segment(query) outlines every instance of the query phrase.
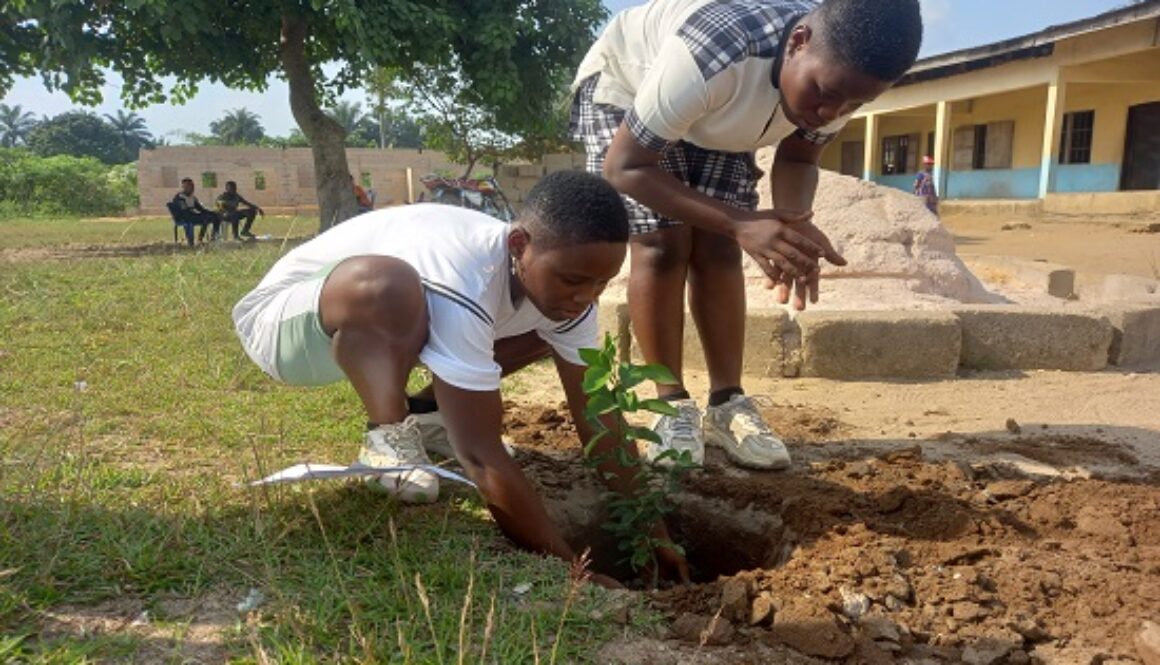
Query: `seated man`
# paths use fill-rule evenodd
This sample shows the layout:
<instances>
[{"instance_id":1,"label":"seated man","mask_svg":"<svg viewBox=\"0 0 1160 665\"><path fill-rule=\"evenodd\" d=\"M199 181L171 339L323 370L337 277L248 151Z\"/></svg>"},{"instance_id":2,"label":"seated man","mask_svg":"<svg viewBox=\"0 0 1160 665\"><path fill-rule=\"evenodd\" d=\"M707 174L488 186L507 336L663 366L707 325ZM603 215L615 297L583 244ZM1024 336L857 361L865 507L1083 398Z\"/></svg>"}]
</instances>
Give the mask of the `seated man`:
<instances>
[{"instance_id":1,"label":"seated man","mask_svg":"<svg viewBox=\"0 0 1160 665\"><path fill-rule=\"evenodd\" d=\"M237 185L235 181L226 181L225 186L225 191L217 197L216 203L223 220L231 224L234 239L239 241L241 238L254 239L251 229L257 215L265 216L262 208L248 201L237 192ZM246 220L239 235L238 222L242 219Z\"/></svg>"},{"instance_id":2,"label":"seated man","mask_svg":"<svg viewBox=\"0 0 1160 665\"><path fill-rule=\"evenodd\" d=\"M213 229L212 238L217 239L220 234L221 217L216 213L204 208L194 193L195 187L192 178L183 178L181 182L182 188L173 198L178 210L178 221L200 226L201 230L198 238L198 242L204 242L207 231L207 226L212 225ZM192 246L192 230L187 228L187 238Z\"/></svg>"}]
</instances>

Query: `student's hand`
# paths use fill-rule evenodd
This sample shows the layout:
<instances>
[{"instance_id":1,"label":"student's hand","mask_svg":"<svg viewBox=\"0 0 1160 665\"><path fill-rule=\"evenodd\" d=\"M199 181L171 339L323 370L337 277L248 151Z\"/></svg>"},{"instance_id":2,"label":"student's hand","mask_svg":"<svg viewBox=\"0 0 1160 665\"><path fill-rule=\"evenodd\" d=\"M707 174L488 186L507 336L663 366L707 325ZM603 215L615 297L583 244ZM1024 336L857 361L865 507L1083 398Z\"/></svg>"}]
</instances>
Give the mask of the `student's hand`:
<instances>
[{"instance_id":1,"label":"student's hand","mask_svg":"<svg viewBox=\"0 0 1160 665\"><path fill-rule=\"evenodd\" d=\"M813 271L803 276L796 276L783 272L780 281L767 273L766 288L775 289L778 302L785 304L789 302L792 290L794 308L799 311L805 310L808 303L817 304L819 296L820 264L815 266ZM837 253L827 236L810 221L794 223L793 229L801 236L823 250L820 257L837 266L847 266L847 260Z\"/></svg>"},{"instance_id":2,"label":"student's hand","mask_svg":"<svg viewBox=\"0 0 1160 665\"><path fill-rule=\"evenodd\" d=\"M592 572L588 572L585 577L584 580L607 589L625 589L624 585L612 577L598 573Z\"/></svg>"},{"instance_id":3,"label":"student's hand","mask_svg":"<svg viewBox=\"0 0 1160 665\"><path fill-rule=\"evenodd\" d=\"M684 584L690 584L690 572L686 558L674 548L666 546L659 546L653 551L659 568L657 579L671 580ZM653 530L652 535L656 539L673 543L666 526L661 522ZM649 567L644 570L646 579L651 579L654 573Z\"/></svg>"},{"instance_id":4,"label":"student's hand","mask_svg":"<svg viewBox=\"0 0 1160 665\"><path fill-rule=\"evenodd\" d=\"M734 235L741 248L753 258L769 279L775 283L807 276L817 270L817 261L824 253L824 248L797 231L800 225L807 224L812 217L812 212L793 212L777 210L763 210L747 214L733 223Z\"/></svg>"}]
</instances>

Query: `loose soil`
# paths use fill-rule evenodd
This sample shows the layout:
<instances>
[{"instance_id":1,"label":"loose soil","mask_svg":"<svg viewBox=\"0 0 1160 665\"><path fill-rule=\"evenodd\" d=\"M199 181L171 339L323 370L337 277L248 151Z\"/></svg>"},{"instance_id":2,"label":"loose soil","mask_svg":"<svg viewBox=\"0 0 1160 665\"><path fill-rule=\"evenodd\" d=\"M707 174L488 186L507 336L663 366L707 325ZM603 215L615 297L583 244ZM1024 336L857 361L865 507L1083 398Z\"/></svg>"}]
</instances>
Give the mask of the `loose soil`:
<instances>
[{"instance_id":1,"label":"loose soil","mask_svg":"<svg viewBox=\"0 0 1160 665\"><path fill-rule=\"evenodd\" d=\"M1104 438L1056 433L1038 427L988 436L951 434L889 447L862 446L844 436L855 429L826 408L770 405L765 414L788 441L797 463L782 473L747 472L731 467L714 450L675 500L674 536L686 549L697 584L645 592L648 601L668 619L664 634L649 649L629 639L604 650L601 662L956 662L989 663L1138 661L1134 639L1144 620L1155 620L1160 589L1160 476L1140 467L1132 448ZM594 545L594 568L627 576L603 530L599 484L580 461L575 433L561 407L509 403L508 432L520 446L519 460L574 543ZM1090 471L1100 460L1110 465L1106 474Z\"/></svg>"}]
</instances>

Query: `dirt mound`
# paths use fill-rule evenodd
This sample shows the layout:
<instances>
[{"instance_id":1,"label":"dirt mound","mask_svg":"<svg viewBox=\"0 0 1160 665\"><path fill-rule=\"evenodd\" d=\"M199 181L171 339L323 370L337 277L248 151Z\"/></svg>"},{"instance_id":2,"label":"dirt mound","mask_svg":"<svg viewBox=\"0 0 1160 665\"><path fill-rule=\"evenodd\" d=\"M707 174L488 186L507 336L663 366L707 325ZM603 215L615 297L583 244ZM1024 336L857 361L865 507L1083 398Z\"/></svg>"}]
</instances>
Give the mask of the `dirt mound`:
<instances>
[{"instance_id":1,"label":"dirt mound","mask_svg":"<svg viewBox=\"0 0 1160 665\"><path fill-rule=\"evenodd\" d=\"M771 647L790 650L799 656L847 662L963 662L974 663L1091 662L1138 657L1133 642L1144 621L1154 620L1160 588L1160 486L1103 480L1019 477L1004 467L927 460L919 447L868 458L849 458L849 447L837 446L844 458L799 465L785 473L744 473L710 460L705 469L691 476L677 502L674 536L686 549L699 585L648 592L649 601L668 616L671 644L725 645L734 662L759 662ZM521 444L540 432L544 447L522 449L520 461L573 541L601 540L600 486L575 455L575 444L557 445L573 436L557 409L515 409ZM1035 454L1045 461L1058 461L1043 451L1092 447L1100 442L1067 441L1056 447L1042 435L1026 442L973 440L972 445ZM596 565L615 570L614 551L597 547ZM819 446L805 440L790 447L816 450Z\"/></svg>"}]
</instances>

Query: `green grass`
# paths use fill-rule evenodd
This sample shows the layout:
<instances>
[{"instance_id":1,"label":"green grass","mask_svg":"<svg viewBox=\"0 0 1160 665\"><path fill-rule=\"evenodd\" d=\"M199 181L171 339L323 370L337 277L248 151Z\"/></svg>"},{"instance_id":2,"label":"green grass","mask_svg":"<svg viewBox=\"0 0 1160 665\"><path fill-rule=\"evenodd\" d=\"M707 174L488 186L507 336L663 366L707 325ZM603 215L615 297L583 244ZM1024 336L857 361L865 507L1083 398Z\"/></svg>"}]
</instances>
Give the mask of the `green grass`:
<instances>
[{"instance_id":1,"label":"green grass","mask_svg":"<svg viewBox=\"0 0 1160 665\"><path fill-rule=\"evenodd\" d=\"M445 663L485 662L549 662L555 644L557 662L587 661L615 629L589 617L608 597L600 589L571 587L565 564L516 551L503 540L475 493L459 489L435 506L406 509L357 484L325 483L248 489L244 482L301 460L341 462L355 457L364 417L348 384L306 390L282 386L265 377L246 357L233 334L229 310L281 254L287 243L228 244L192 250L171 246L169 222L155 219L124 222L69 220L0 220L0 531L0 661L59 663L123 661L182 662L182 633L197 614L165 613L173 599L226 598L231 606L259 588L267 601L246 617L233 612L218 638L221 657L243 663L384 662ZM125 628L132 617L106 617L121 629L92 632L51 630L51 617L62 611L108 613L127 607L153 609L148 629ZM310 219L271 219L257 232L299 236L314 229ZM531 582L531 591L516 597L512 589Z\"/></svg>"}]
</instances>

